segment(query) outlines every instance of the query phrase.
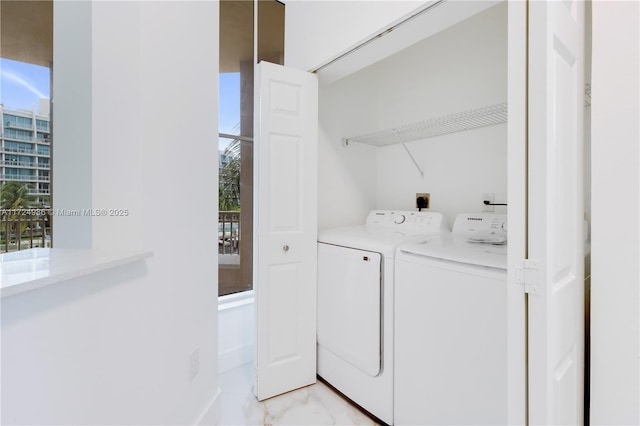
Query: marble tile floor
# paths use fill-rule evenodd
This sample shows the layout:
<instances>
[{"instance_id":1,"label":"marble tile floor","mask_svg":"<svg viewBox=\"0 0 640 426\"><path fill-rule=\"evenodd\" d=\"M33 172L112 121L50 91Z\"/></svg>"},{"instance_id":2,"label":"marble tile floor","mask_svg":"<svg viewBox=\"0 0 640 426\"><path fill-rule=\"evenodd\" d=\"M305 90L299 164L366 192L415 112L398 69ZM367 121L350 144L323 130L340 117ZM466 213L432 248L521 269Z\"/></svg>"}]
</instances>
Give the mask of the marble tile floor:
<instances>
[{"instance_id":1,"label":"marble tile floor","mask_svg":"<svg viewBox=\"0 0 640 426\"><path fill-rule=\"evenodd\" d=\"M313 385L271 398L262 402L258 402L252 393L253 377L253 364L247 364L220 375L221 401L221 411L218 425L226 425L374 425L378 424L326 385L319 381Z\"/></svg>"}]
</instances>

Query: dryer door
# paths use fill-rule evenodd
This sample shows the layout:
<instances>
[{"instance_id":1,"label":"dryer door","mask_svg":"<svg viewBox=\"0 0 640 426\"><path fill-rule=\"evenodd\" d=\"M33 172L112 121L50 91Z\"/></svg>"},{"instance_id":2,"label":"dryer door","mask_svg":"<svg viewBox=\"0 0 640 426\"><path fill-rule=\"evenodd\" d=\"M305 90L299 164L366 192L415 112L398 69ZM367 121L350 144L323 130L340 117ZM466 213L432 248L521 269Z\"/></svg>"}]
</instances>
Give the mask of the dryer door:
<instances>
[{"instance_id":1,"label":"dryer door","mask_svg":"<svg viewBox=\"0 0 640 426\"><path fill-rule=\"evenodd\" d=\"M381 255L378 253L318 243L318 344L371 376L379 375L381 368Z\"/></svg>"}]
</instances>

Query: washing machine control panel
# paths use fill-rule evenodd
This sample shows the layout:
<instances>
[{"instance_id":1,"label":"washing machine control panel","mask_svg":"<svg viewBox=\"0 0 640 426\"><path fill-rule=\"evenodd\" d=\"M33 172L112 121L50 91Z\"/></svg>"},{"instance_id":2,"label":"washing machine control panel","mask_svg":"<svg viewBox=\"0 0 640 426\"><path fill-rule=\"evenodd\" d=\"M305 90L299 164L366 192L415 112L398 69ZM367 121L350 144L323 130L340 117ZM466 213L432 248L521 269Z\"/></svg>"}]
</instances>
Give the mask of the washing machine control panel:
<instances>
[{"instance_id":1,"label":"washing machine control panel","mask_svg":"<svg viewBox=\"0 0 640 426\"><path fill-rule=\"evenodd\" d=\"M447 224L445 219L441 213L433 212L400 211L394 210L374 210L369 213L366 223L367 226L374 227L400 229L405 232L409 232L413 231L420 232L427 232L447 229Z\"/></svg>"},{"instance_id":2,"label":"washing machine control panel","mask_svg":"<svg viewBox=\"0 0 640 426\"><path fill-rule=\"evenodd\" d=\"M454 224L452 232L455 234L469 234L492 232L507 232L507 215L503 214L483 213L471 213L467 214L462 214L458 215Z\"/></svg>"}]
</instances>

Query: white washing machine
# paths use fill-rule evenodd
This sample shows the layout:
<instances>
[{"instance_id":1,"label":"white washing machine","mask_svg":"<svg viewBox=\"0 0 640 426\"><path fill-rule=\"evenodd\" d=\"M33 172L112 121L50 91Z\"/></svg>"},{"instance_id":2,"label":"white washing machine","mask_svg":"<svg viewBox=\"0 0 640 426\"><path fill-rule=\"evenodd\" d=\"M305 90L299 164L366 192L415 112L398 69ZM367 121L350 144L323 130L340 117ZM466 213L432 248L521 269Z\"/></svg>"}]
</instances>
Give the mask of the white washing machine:
<instances>
[{"instance_id":1,"label":"white washing machine","mask_svg":"<svg viewBox=\"0 0 640 426\"><path fill-rule=\"evenodd\" d=\"M330 229L318 233L318 375L357 404L387 424L393 424L393 298L394 260L396 248L401 244L431 235L449 232L445 219L440 213L405 211L385 211L380 210L369 213L365 225Z\"/></svg>"},{"instance_id":2,"label":"white washing machine","mask_svg":"<svg viewBox=\"0 0 640 426\"><path fill-rule=\"evenodd\" d=\"M394 413L396 425L459 424L507 424L507 277L506 214L459 214L449 235L426 238L400 246L396 257L395 316L395 360Z\"/></svg>"}]
</instances>

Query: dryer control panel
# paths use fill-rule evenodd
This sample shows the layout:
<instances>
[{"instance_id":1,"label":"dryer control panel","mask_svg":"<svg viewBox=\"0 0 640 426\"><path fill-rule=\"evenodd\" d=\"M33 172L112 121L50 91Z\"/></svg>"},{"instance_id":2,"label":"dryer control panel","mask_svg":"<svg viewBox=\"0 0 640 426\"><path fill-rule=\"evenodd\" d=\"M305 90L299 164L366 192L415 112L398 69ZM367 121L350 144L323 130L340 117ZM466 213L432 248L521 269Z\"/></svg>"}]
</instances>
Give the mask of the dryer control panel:
<instances>
[{"instance_id":1,"label":"dryer control panel","mask_svg":"<svg viewBox=\"0 0 640 426\"><path fill-rule=\"evenodd\" d=\"M433 212L399 211L401 210L374 210L369 213L366 223L367 227L373 227L383 229L396 229L405 232L429 232L444 231L448 230L447 221L441 213Z\"/></svg>"}]
</instances>

